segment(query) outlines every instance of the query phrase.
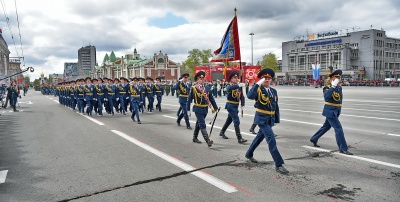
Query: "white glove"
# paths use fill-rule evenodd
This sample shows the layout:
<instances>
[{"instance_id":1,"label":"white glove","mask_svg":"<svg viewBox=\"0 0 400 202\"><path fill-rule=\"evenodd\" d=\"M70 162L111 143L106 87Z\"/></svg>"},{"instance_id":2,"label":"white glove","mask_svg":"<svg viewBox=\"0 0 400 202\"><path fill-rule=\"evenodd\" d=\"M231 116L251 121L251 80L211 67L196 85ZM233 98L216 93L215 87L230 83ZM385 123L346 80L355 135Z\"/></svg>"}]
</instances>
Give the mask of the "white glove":
<instances>
[{"instance_id":1,"label":"white glove","mask_svg":"<svg viewBox=\"0 0 400 202\"><path fill-rule=\"evenodd\" d=\"M238 87L245 87L245 85L246 84L242 83L237 84L240 86Z\"/></svg>"},{"instance_id":2,"label":"white glove","mask_svg":"<svg viewBox=\"0 0 400 202\"><path fill-rule=\"evenodd\" d=\"M106 98L103 100L108 101L108 99Z\"/></svg>"},{"instance_id":3,"label":"white glove","mask_svg":"<svg viewBox=\"0 0 400 202\"><path fill-rule=\"evenodd\" d=\"M94 101L97 101L97 98L93 98Z\"/></svg>"},{"instance_id":4,"label":"white glove","mask_svg":"<svg viewBox=\"0 0 400 202\"><path fill-rule=\"evenodd\" d=\"M181 82L182 82L183 79L178 80Z\"/></svg>"},{"instance_id":5,"label":"white glove","mask_svg":"<svg viewBox=\"0 0 400 202\"><path fill-rule=\"evenodd\" d=\"M130 97L126 97L127 101L129 98Z\"/></svg>"},{"instance_id":6,"label":"white glove","mask_svg":"<svg viewBox=\"0 0 400 202\"><path fill-rule=\"evenodd\" d=\"M120 100L118 99L120 98L116 98L116 101Z\"/></svg>"},{"instance_id":7,"label":"white glove","mask_svg":"<svg viewBox=\"0 0 400 202\"><path fill-rule=\"evenodd\" d=\"M336 87L339 82L339 79L336 78L335 80L331 82L331 85L334 87Z\"/></svg>"},{"instance_id":8,"label":"white glove","mask_svg":"<svg viewBox=\"0 0 400 202\"><path fill-rule=\"evenodd\" d=\"M260 86L265 80L265 78L263 78L261 79L256 83Z\"/></svg>"},{"instance_id":9,"label":"white glove","mask_svg":"<svg viewBox=\"0 0 400 202\"><path fill-rule=\"evenodd\" d=\"M86 99L83 100L86 101Z\"/></svg>"}]
</instances>

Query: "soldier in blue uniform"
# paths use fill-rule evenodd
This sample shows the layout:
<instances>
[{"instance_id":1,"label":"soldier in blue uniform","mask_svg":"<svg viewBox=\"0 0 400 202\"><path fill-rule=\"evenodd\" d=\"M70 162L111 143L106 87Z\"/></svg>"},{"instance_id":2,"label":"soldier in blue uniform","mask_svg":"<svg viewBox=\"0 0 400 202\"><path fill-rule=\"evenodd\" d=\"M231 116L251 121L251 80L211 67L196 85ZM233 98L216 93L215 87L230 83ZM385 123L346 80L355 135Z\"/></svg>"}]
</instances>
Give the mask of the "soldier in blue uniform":
<instances>
[{"instance_id":1,"label":"soldier in blue uniform","mask_svg":"<svg viewBox=\"0 0 400 202\"><path fill-rule=\"evenodd\" d=\"M98 86L98 80L97 78L93 78L92 80L92 84L94 89L93 94L93 102L92 100L93 107L95 114L96 116L98 112L98 106L97 95L96 86Z\"/></svg>"},{"instance_id":2,"label":"soldier in blue uniform","mask_svg":"<svg viewBox=\"0 0 400 202\"><path fill-rule=\"evenodd\" d=\"M212 147L213 141L209 139L209 136L206 127L205 119L207 115L208 111L208 107L212 108L212 113L215 113L218 107L212 95L210 88L204 86L204 82L205 72L199 71L194 78L197 81L197 85L191 87L189 95L188 94L187 110L190 111L190 107L192 100L194 103L193 110L195 114L197 119L195 128L193 136L193 142L198 143L202 143L197 139L199 131L201 132L208 146L208 147Z\"/></svg>"},{"instance_id":3,"label":"soldier in blue uniform","mask_svg":"<svg viewBox=\"0 0 400 202\"><path fill-rule=\"evenodd\" d=\"M76 82L74 81L70 81L71 85L70 86L70 93L69 91L71 98L71 107L73 111L76 111L76 92L75 87L76 83L75 85Z\"/></svg>"},{"instance_id":4,"label":"soldier in blue uniform","mask_svg":"<svg viewBox=\"0 0 400 202\"><path fill-rule=\"evenodd\" d=\"M86 114L90 116L92 116L93 106L93 102L94 88L92 84L90 76L85 78L86 84L84 87L84 101L85 101L87 105Z\"/></svg>"},{"instance_id":5,"label":"soldier in blue uniform","mask_svg":"<svg viewBox=\"0 0 400 202\"><path fill-rule=\"evenodd\" d=\"M75 91L77 102L78 109L79 113L85 114L84 113L84 107L85 109L84 100L84 90L83 79L77 79L77 83L78 83L76 87Z\"/></svg>"},{"instance_id":6,"label":"soldier in blue uniform","mask_svg":"<svg viewBox=\"0 0 400 202\"><path fill-rule=\"evenodd\" d=\"M180 107L178 111L178 114L177 125L180 126L180 122L184 117L186 125L187 129L192 130L190 124L186 106L189 92L191 88L191 87L188 82L189 73L184 73L179 81L175 84L174 88L176 89L180 89L179 101ZM179 110L182 110L180 113Z\"/></svg>"},{"instance_id":7,"label":"soldier in blue uniform","mask_svg":"<svg viewBox=\"0 0 400 202\"><path fill-rule=\"evenodd\" d=\"M98 80L98 84L96 85L95 86L96 97L97 101L98 113L100 116L103 116L103 103L105 98L106 92L105 85L103 83L103 79L99 78Z\"/></svg>"},{"instance_id":8,"label":"soldier in blue uniform","mask_svg":"<svg viewBox=\"0 0 400 202\"><path fill-rule=\"evenodd\" d=\"M139 104L142 102L141 97L141 89L138 85L138 78L134 77L133 80L132 84L129 85L129 88L130 104L132 107L132 113L131 118L134 122L135 120L135 115L138 123L138 124L142 124L141 123L139 115Z\"/></svg>"},{"instance_id":9,"label":"soldier in blue uniform","mask_svg":"<svg viewBox=\"0 0 400 202\"><path fill-rule=\"evenodd\" d=\"M139 86L138 86L140 90L141 94L141 101L139 105L139 109L143 114L144 112L144 111L146 104L146 88L145 79L140 77L139 79L138 77L139 81Z\"/></svg>"},{"instance_id":10,"label":"soldier in blue uniform","mask_svg":"<svg viewBox=\"0 0 400 202\"><path fill-rule=\"evenodd\" d=\"M114 113L114 103L116 100L116 88L112 79L108 79L109 82L107 86L106 84L106 93L107 99L105 100L107 104L106 105L108 106L109 114L112 114L113 117Z\"/></svg>"},{"instance_id":11,"label":"soldier in blue uniform","mask_svg":"<svg viewBox=\"0 0 400 202\"><path fill-rule=\"evenodd\" d=\"M238 109L239 105L240 104L243 108L245 104L245 100L242 91L242 87L246 86L245 85L244 83L239 83L239 72L234 71L229 75L229 79L228 79L231 83L226 85L227 95L227 99L226 103L225 108L228 112L229 113L225 123L222 128L220 134L221 137L225 139L229 139L228 138L225 134L226 129L227 129L232 122L233 120L236 135L238 140L238 143L244 143L248 141L244 139L243 140L240 130L240 120L238 115L239 111Z\"/></svg>"},{"instance_id":12,"label":"soldier in blue uniform","mask_svg":"<svg viewBox=\"0 0 400 202\"><path fill-rule=\"evenodd\" d=\"M153 79L151 77L147 77L146 79L147 81L147 85L145 86L146 88L146 93L148 100L149 103L147 107L147 110L151 113L153 109L154 97L154 90Z\"/></svg>"},{"instance_id":13,"label":"soldier in blue uniform","mask_svg":"<svg viewBox=\"0 0 400 202\"><path fill-rule=\"evenodd\" d=\"M280 123L280 118L278 102L278 97L277 92L274 88L270 87L270 85L275 74L272 69L266 68L259 72L257 76L260 80L249 90L248 98L257 101L254 105L256 112L254 121L260 128L255 138L246 153L245 157L254 163L259 163L253 156L254 151L259 145L265 137L268 144L270 152L275 163L276 171L282 174L290 173L283 167L284 162L278 150L272 127L275 123Z\"/></svg>"},{"instance_id":14,"label":"soldier in blue uniform","mask_svg":"<svg viewBox=\"0 0 400 202\"><path fill-rule=\"evenodd\" d=\"M115 100L113 100L114 107L117 113L121 112L120 111L120 106L119 108L120 104L119 91L120 80L117 78L114 79L115 93Z\"/></svg>"},{"instance_id":15,"label":"soldier in blue uniform","mask_svg":"<svg viewBox=\"0 0 400 202\"><path fill-rule=\"evenodd\" d=\"M354 155L348 151L348 146L345 139L343 129L339 119L341 112L342 103L343 99L342 88L339 84L340 82L340 78L342 74L342 70L337 70L329 75L330 79L330 85L326 85L323 89L325 103L322 115L326 117L325 121L322 127L312 136L310 140L315 147L321 147L317 143L320 137L322 136L332 127L334 128L336 140L340 153L350 155Z\"/></svg>"},{"instance_id":16,"label":"soldier in blue uniform","mask_svg":"<svg viewBox=\"0 0 400 202\"><path fill-rule=\"evenodd\" d=\"M154 86L154 88L155 96L157 100L156 109L158 109L161 113L162 111L161 107L162 97L164 93L164 89L161 83L161 78L157 77L159 78L156 78L156 82Z\"/></svg>"},{"instance_id":17,"label":"soldier in blue uniform","mask_svg":"<svg viewBox=\"0 0 400 202\"><path fill-rule=\"evenodd\" d=\"M119 84L118 88L119 98L121 109L120 111L124 114L122 115L126 115L127 107L127 101L129 101L128 92L129 85L127 83L127 79L123 77L121 77L120 80L121 80L121 84Z\"/></svg>"}]
</instances>

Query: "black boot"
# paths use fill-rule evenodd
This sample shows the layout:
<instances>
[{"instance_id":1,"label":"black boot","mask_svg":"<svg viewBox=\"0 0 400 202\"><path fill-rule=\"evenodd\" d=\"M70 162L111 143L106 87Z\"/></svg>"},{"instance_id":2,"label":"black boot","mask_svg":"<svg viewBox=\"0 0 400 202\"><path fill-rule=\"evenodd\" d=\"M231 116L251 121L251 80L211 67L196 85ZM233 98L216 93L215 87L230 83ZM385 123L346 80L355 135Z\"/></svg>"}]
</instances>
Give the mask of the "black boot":
<instances>
[{"instance_id":1,"label":"black boot","mask_svg":"<svg viewBox=\"0 0 400 202\"><path fill-rule=\"evenodd\" d=\"M202 142L198 140L198 136L200 129L199 127L195 127L195 129L193 135L193 142L197 143L201 143Z\"/></svg>"},{"instance_id":2,"label":"black boot","mask_svg":"<svg viewBox=\"0 0 400 202\"><path fill-rule=\"evenodd\" d=\"M240 144L247 142L247 140L242 138L242 136L240 132L240 126L238 125L236 126L235 127L235 131L238 141L238 143L242 143Z\"/></svg>"},{"instance_id":3,"label":"black boot","mask_svg":"<svg viewBox=\"0 0 400 202\"><path fill-rule=\"evenodd\" d=\"M225 123L222 128L219 135L224 139L228 139L228 138L225 134L225 132L229 125Z\"/></svg>"},{"instance_id":4,"label":"black boot","mask_svg":"<svg viewBox=\"0 0 400 202\"><path fill-rule=\"evenodd\" d=\"M249 131L253 134L257 134L254 130L257 125L256 124L252 124L252 125Z\"/></svg>"},{"instance_id":5,"label":"black boot","mask_svg":"<svg viewBox=\"0 0 400 202\"><path fill-rule=\"evenodd\" d=\"M201 129L201 134L202 132L203 137L205 140L209 148L210 147L211 147L213 143L213 141L209 139L208 133L206 129L204 128L205 129Z\"/></svg>"}]
</instances>

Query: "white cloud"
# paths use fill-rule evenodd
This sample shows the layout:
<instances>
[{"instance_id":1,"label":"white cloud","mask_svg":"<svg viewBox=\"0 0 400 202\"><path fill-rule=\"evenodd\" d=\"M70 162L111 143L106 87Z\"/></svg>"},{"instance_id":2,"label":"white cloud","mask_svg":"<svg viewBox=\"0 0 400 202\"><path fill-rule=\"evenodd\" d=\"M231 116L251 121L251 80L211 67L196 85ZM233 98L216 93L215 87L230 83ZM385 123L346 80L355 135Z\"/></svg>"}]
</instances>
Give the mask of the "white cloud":
<instances>
[{"instance_id":1,"label":"white cloud","mask_svg":"<svg viewBox=\"0 0 400 202\"><path fill-rule=\"evenodd\" d=\"M195 48L216 50L228 24L233 17L233 8L237 7L239 27L242 61L251 62L251 38L248 33L254 32L254 63L265 54L272 52L281 57L281 42L291 40L295 37L306 35L306 31L311 32L318 32L357 26L362 29L369 29L371 24L376 29L385 29L390 37L400 38L400 20L398 12L400 5L397 1L384 1L330 0L326 1L312 0L303 1L287 0L272 0L266 1L258 0L240 1L224 0L218 1L206 0L202 1L194 0L156 0L136 1L116 0L112 1L96 0L66 0L62 1L42 0L28 1L17 1L23 48L26 65L35 67L35 72L31 74L33 78L37 78L42 70L47 74L62 73L64 62L76 62L78 49L85 45L94 45L97 49L97 62L101 63L105 54L114 51L118 57L131 52L136 47L140 55L149 57L161 50L169 55L173 61L180 62L186 59L188 51ZM176 27L164 29L148 26L148 19L165 16L168 12L187 20L188 24L184 24ZM14 0L4 0L18 50L20 49L18 32L15 13ZM15 48L12 42L3 14L1 25L3 30L3 36L7 41L12 56L16 56Z\"/></svg>"}]
</instances>

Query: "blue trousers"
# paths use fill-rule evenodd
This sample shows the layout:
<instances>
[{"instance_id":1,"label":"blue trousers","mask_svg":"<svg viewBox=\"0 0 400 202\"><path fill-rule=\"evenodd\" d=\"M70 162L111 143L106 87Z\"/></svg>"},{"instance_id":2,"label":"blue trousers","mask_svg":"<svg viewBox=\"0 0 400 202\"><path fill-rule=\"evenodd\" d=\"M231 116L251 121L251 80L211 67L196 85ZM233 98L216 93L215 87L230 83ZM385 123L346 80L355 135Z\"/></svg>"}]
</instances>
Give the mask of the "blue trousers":
<instances>
[{"instance_id":1,"label":"blue trousers","mask_svg":"<svg viewBox=\"0 0 400 202\"><path fill-rule=\"evenodd\" d=\"M258 125L260 129L259 130L255 138L249 148L245 155L248 157L253 157L254 150L257 148L264 138L265 138L268 144L270 153L275 163L276 167L280 166L285 163L284 162L278 150L275 139L274 134L270 125Z\"/></svg>"},{"instance_id":2,"label":"blue trousers","mask_svg":"<svg viewBox=\"0 0 400 202\"><path fill-rule=\"evenodd\" d=\"M240 125L240 120L238 115L238 111L228 110L228 114L229 113L225 123L225 125L229 126L232 122L233 120L234 126L236 126Z\"/></svg>"},{"instance_id":3,"label":"blue trousers","mask_svg":"<svg viewBox=\"0 0 400 202\"><path fill-rule=\"evenodd\" d=\"M178 109L178 115L179 114L177 122L180 123L180 122L183 117L185 119L186 127L189 127L190 126L189 119L187 112L187 110L186 103L182 104L183 103L180 103L180 107L179 109L182 110L182 114L181 112L180 114Z\"/></svg>"},{"instance_id":4,"label":"blue trousers","mask_svg":"<svg viewBox=\"0 0 400 202\"><path fill-rule=\"evenodd\" d=\"M162 96L156 96L157 101L157 105L160 112L161 110L161 108Z\"/></svg>"},{"instance_id":5,"label":"blue trousers","mask_svg":"<svg viewBox=\"0 0 400 202\"><path fill-rule=\"evenodd\" d=\"M135 101L136 102L132 101L131 100L130 104L133 110L132 109L132 113L131 118L135 118L133 117L136 116L138 122L139 120L140 122L139 113L139 103Z\"/></svg>"},{"instance_id":6,"label":"blue trousers","mask_svg":"<svg viewBox=\"0 0 400 202\"><path fill-rule=\"evenodd\" d=\"M114 104L113 103L115 100L116 99L111 96L108 97L106 102L108 102L105 104L108 104L108 108L109 112L113 114L114 112Z\"/></svg>"},{"instance_id":7,"label":"blue trousers","mask_svg":"<svg viewBox=\"0 0 400 202\"><path fill-rule=\"evenodd\" d=\"M84 102L83 98L79 98L77 99L78 103L78 110L80 113L84 113L84 109L85 105L84 107Z\"/></svg>"},{"instance_id":8,"label":"blue trousers","mask_svg":"<svg viewBox=\"0 0 400 202\"><path fill-rule=\"evenodd\" d=\"M103 107L103 105L104 97L100 97L100 95L97 99L97 106L99 115L102 115Z\"/></svg>"},{"instance_id":9,"label":"blue trousers","mask_svg":"<svg viewBox=\"0 0 400 202\"><path fill-rule=\"evenodd\" d=\"M126 107L125 102L127 102L126 97L126 95L120 95L119 98L121 110L121 112L126 112Z\"/></svg>"},{"instance_id":10,"label":"blue trousers","mask_svg":"<svg viewBox=\"0 0 400 202\"><path fill-rule=\"evenodd\" d=\"M197 119L196 123L196 127L199 127L201 129L206 129L206 126L205 119L207 115L208 114L199 113L195 113L195 115Z\"/></svg>"},{"instance_id":11,"label":"blue trousers","mask_svg":"<svg viewBox=\"0 0 400 202\"><path fill-rule=\"evenodd\" d=\"M151 113L153 109L154 97L155 96L148 96L149 105L148 109Z\"/></svg>"},{"instance_id":12,"label":"blue trousers","mask_svg":"<svg viewBox=\"0 0 400 202\"><path fill-rule=\"evenodd\" d=\"M339 150L346 151L348 150L348 148L344 135L343 129L340 122L338 118L326 118L326 119L322 127L312 136L310 140L313 142L318 142L318 139L322 136L332 127L334 128L336 140Z\"/></svg>"}]
</instances>

